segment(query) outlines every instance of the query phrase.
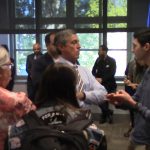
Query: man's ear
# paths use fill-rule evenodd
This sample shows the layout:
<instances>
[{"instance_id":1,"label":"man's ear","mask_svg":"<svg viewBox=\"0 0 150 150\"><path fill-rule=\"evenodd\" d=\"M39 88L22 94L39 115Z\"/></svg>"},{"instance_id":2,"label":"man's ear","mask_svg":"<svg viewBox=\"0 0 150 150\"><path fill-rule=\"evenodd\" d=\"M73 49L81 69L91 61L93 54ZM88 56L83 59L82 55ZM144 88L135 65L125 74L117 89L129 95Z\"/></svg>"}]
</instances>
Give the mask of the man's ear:
<instances>
[{"instance_id":1,"label":"man's ear","mask_svg":"<svg viewBox=\"0 0 150 150\"><path fill-rule=\"evenodd\" d=\"M57 48L58 47L60 49L64 48L63 47L63 45L62 44L58 44Z\"/></svg>"},{"instance_id":2,"label":"man's ear","mask_svg":"<svg viewBox=\"0 0 150 150\"><path fill-rule=\"evenodd\" d=\"M62 44L58 44L58 46L57 46L60 51L63 51L64 47L64 45Z\"/></svg>"},{"instance_id":3,"label":"man's ear","mask_svg":"<svg viewBox=\"0 0 150 150\"><path fill-rule=\"evenodd\" d=\"M150 49L150 43L146 43L144 46L144 50L147 51L149 51Z\"/></svg>"}]
</instances>

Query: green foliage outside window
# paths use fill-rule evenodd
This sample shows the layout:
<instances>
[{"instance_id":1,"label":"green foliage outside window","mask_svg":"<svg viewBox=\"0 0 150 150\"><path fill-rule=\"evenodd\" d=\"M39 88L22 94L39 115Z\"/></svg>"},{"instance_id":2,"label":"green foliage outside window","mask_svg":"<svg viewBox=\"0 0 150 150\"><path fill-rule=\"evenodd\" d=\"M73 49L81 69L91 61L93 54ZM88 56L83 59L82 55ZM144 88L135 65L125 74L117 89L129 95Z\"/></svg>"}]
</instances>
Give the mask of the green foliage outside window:
<instances>
[{"instance_id":1,"label":"green foliage outside window","mask_svg":"<svg viewBox=\"0 0 150 150\"><path fill-rule=\"evenodd\" d=\"M81 47L81 49L87 50L90 49L98 49L99 45L99 33L82 33L78 34L78 35Z\"/></svg>"},{"instance_id":2,"label":"green foliage outside window","mask_svg":"<svg viewBox=\"0 0 150 150\"><path fill-rule=\"evenodd\" d=\"M61 17L66 17L66 0L50 0L52 1L48 0L41 0L42 6L42 17L45 18Z\"/></svg>"},{"instance_id":3,"label":"green foliage outside window","mask_svg":"<svg viewBox=\"0 0 150 150\"><path fill-rule=\"evenodd\" d=\"M99 8L100 10L99 5L99 0L90 0L89 3L89 10L87 11L86 16L91 17L98 17L99 15Z\"/></svg>"},{"instance_id":4,"label":"green foliage outside window","mask_svg":"<svg viewBox=\"0 0 150 150\"><path fill-rule=\"evenodd\" d=\"M107 24L107 27L110 28L127 28L127 23L114 23L110 24L111 23Z\"/></svg>"},{"instance_id":5,"label":"green foliage outside window","mask_svg":"<svg viewBox=\"0 0 150 150\"><path fill-rule=\"evenodd\" d=\"M35 42L36 38L35 39L35 34L16 34L15 38L16 36L16 41L15 39L16 43L16 48L17 50L26 49L32 49L32 47Z\"/></svg>"},{"instance_id":6,"label":"green foliage outside window","mask_svg":"<svg viewBox=\"0 0 150 150\"><path fill-rule=\"evenodd\" d=\"M107 13L109 14L106 14L110 17L115 16L127 16L127 0L108 0L108 12Z\"/></svg>"},{"instance_id":7,"label":"green foliage outside window","mask_svg":"<svg viewBox=\"0 0 150 150\"><path fill-rule=\"evenodd\" d=\"M98 51L80 51L80 55L79 60L80 65L84 66L90 70L92 70L92 68L96 59L98 56Z\"/></svg>"},{"instance_id":8,"label":"green foliage outside window","mask_svg":"<svg viewBox=\"0 0 150 150\"><path fill-rule=\"evenodd\" d=\"M35 6L35 0L15 0L15 17L18 18L35 18L35 9L33 9Z\"/></svg>"},{"instance_id":9,"label":"green foliage outside window","mask_svg":"<svg viewBox=\"0 0 150 150\"><path fill-rule=\"evenodd\" d=\"M91 70L98 55L97 52L98 52L99 42L99 37L100 39L99 35L101 34L95 33L81 33L79 34L78 35L79 39L81 48L80 53L79 62L81 65L86 67L90 69Z\"/></svg>"},{"instance_id":10,"label":"green foliage outside window","mask_svg":"<svg viewBox=\"0 0 150 150\"><path fill-rule=\"evenodd\" d=\"M33 52L32 47L33 49L33 45L35 42L35 34L16 34L15 38L16 36L16 61L17 67L16 65L17 71L16 70L18 76L19 75L27 75L25 69L26 71L26 61L27 55L31 54Z\"/></svg>"},{"instance_id":11,"label":"green foliage outside window","mask_svg":"<svg viewBox=\"0 0 150 150\"><path fill-rule=\"evenodd\" d=\"M16 71L17 75L27 75L26 70L26 59L28 55L32 53L32 51L17 51L16 55L17 67L16 65L17 70Z\"/></svg>"}]
</instances>

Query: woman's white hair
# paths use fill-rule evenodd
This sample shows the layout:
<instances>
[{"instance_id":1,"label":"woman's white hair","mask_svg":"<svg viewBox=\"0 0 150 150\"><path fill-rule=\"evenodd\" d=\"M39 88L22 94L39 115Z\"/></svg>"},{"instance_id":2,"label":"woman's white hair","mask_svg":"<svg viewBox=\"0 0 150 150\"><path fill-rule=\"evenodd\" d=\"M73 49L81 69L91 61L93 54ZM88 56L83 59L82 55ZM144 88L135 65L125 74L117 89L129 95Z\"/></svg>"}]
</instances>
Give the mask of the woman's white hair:
<instances>
[{"instance_id":1,"label":"woman's white hair","mask_svg":"<svg viewBox=\"0 0 150 150\"><path fill-rule=\"evenodd\" d=\"M8 52L4 47L0 46L0 67L6 64L10 61L10 57Z\"/></svg>"}]
</instances>

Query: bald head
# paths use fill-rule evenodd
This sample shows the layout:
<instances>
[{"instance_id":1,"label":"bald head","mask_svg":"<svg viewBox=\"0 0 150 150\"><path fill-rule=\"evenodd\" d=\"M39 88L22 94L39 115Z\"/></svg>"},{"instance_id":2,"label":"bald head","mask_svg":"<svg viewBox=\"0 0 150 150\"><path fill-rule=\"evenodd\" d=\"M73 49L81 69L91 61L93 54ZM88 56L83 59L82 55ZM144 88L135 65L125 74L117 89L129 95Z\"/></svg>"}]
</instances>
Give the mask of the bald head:
<instances>
[{"instance_id":1,"label":"bald head","mask_svg":"<svg viewBox=\"0 0 150 150\"><path fill-rule=\"evenodd\" d=\"M33 50L35 54L37 54L41 52L41 47L39 43L35 43L33 46Z\"/></svg>"}]
</instances>

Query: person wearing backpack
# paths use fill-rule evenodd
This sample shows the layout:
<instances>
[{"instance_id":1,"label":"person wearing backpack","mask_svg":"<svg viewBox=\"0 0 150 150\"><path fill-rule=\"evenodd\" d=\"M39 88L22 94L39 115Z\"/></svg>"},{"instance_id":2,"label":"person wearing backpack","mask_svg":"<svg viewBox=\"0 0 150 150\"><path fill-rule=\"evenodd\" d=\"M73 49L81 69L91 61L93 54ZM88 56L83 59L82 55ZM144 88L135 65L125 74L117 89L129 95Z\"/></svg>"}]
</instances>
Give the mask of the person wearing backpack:
<instances>
[{"instance_id":1,"label":"person wearing backpack","mask_svg":"<svg viewBox=\"0 0 150 150\"><path fill-rule=\"evenodd\" d=\"M18 122L14 125L10 127L8 141L8 150L21 150L25 149L32 150L37 149L44 150L49 149L64 150L68 149L73 150L94 150L98 149L103 137L104 137L104 132L97 127L91 120L91 114L89 110L80 108L76 97L76 88L77 76L75 70L71 67L66 64L59 63L55 63L48 66L43 75L39 88L38 94L36 100L37 109L36 113L33 112L23 117L23 119ZM40 138L36 138L31 142L25 142L29 139L35 137L35 136ZM105 145L105 150L107 149L107 145Z\"/></svg>"}]
</instances>

